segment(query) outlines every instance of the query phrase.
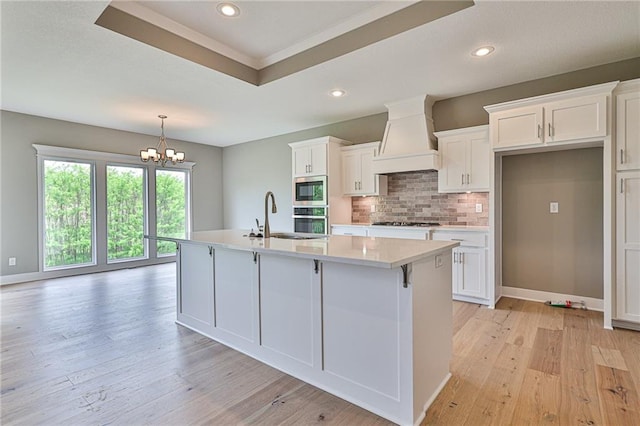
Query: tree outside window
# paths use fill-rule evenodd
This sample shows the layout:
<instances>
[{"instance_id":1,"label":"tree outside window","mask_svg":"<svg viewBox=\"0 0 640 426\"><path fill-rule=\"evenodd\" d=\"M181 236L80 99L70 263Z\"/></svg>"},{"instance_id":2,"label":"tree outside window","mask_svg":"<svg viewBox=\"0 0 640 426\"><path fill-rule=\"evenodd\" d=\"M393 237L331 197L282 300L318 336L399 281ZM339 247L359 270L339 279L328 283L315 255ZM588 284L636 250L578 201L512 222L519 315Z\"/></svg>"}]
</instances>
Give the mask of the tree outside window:
<instances>
[{"instance_id":1,"label":"tree outside window","mask_svg":"<svg viewBox=\"0 0 640 426\"><path fill-rule=\"evenodd\" d=\"M46 269L90 264L94 264L94 244L93 223L94 215L92 178L93 170L91 163L49 160L45 160L43 174L44 201L43 205L44 227L44 265Z\"/></svg>"}]
</instances>

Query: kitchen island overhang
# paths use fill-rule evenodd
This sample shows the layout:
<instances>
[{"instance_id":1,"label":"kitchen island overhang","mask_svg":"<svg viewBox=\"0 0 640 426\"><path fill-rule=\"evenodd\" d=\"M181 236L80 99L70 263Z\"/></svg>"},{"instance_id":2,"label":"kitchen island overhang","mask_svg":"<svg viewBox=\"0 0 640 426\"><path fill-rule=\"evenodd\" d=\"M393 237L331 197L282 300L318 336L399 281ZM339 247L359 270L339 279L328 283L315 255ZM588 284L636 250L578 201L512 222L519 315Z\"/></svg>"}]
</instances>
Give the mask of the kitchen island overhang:
<instances>
[{"instance_id":1,"label":"kitchen island overhang","mask_svg":"<svg viewBox=\"0 0 640 426\"><path fill-rule=\"evenodd\" d=\"M148 238L175 241L178 247L177 266L177 322L263 362L399 424L418 424L448 379L452 337L451 252L459 243L444 241L421 241L349 236L328 236L312 240L250 239L244 230L196 231L184 239L148 236Z\"/></svg>"}]
</instances>

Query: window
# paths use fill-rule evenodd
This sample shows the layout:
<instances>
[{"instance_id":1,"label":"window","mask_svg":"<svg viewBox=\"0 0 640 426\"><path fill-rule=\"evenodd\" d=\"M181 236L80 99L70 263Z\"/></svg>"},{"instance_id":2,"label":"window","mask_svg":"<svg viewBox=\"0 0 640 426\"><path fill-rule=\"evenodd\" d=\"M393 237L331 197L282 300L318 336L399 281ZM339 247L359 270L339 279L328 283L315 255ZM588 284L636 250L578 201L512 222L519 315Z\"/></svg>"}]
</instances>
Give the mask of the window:
<instances>
[{"instance_id":1,"label":"window","mask_svg":"<svg viewBox=\"0 0 640 426\"><path fill-rule=\"evenodd\" d=\"M185 172L177 170L156 170L156 219L157 235L166 237L185 238L187 229L187 181ZM157 251L158 255L162 255L175 254L175 244L166 242L159 241L157 245Z\"/></svg>"},{"instance_id":2,"label":"window","mask_svg":"<svg viewBox=\"0 0 640 426\"><path fill-rule=\"evenodd\" d=\"M175 243L154 243L144 239L144 234L184 238L190 229L191 223L190 191L192 162L173 165L169 168L159 168L153 163L141 163L138 156L116 154L33 144L37 152L38 168L38 202L40 261L41 271L60 270L69 268L90 267L89 271L118 268L106 265L135 262L134 266L157 263L159 259L175 255Z\"/></svg>"},{"instance_id":3,"label":"window","mask_svg":"<svg viewBox=\"0 0 640 426\"><path fill-rule=\"evenodd\" d=\"M146 257L144 234L146 220L145 203L145 168L137 167L108 165L106 169L107 191L106 211L107 215L107 261L117 261L127 259L136 259Z\"/></svg>"},{"instance_id":4,"label":"window","mask_svg":"<svg viewBox=\"0 0 640 426\"><path fill-rule=\"evenodd\" d=\"M45 160L43 166L43 184L44 252L44 270L66 267L95 264L94 247L94 204L93 165L89 163L67 161Z\"/></svg>"}]
</instances>

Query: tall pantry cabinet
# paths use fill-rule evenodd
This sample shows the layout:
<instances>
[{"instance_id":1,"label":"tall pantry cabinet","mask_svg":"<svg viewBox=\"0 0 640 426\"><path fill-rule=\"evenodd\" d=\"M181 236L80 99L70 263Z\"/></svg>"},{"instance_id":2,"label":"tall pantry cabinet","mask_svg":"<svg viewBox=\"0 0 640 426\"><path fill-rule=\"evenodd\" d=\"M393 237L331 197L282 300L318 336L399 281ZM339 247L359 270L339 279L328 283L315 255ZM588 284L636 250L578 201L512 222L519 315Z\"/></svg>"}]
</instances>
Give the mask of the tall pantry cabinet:
<instances>
[{"instance_id":1,"label":"tall pantry cabinet","mask_svg":"<svg viewBox=\"0 0 640 426\"><path fill-rule=\"evenodd\" d=\"M616 161L616 293L615 312L612 325L640 330L640 79L620 83L614 92L616 111L615 133Z\"/></svg>"}]
</instances>

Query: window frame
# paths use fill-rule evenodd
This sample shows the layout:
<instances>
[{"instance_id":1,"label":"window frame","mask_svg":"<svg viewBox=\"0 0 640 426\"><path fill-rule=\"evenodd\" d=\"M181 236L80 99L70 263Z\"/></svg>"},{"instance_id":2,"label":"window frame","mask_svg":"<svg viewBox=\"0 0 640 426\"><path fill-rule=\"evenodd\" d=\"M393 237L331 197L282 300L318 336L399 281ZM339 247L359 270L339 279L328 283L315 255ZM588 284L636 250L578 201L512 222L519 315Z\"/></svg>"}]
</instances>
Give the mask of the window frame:
<instances>
[{"instance_id":1,"label":"window frame","mask_svg":"<svg viewBox=\"0 0 640 426\"><path fill-rule=\"evenodd\" d=\"M96 165L94 161L86 159L81 159L50 156L44 155L38 158L38 208L39 230L38 234L39 242L39 263L41 270L45 272L88 267L97 265L97 218L96 212L97 208L96 203ZM48 267L45 265L46 252L46 240L45 235L46 231L45 218L45 187L44 183L45 173L44 161L53 161L70 163L85 164L90 166L90 178L91 228L91 261L86 263Z\"/></svg>"},{"instance_id":2,"label":"window frame","mask_svg":"<svg viewBox=\"0 0 640 426\"><path fill-rule=\"evenodd\" d=\"M158 198L155 196L156 186L155 184L156 180L156 175L157 171L184 171L185 173L185 235L187 235L192 231L191 223L192 225L191 188L191 172L187 172L184 168L180 168L171 166L170 167L154 168L153 172L154 176L153 178L154 182L154 196L153 200L155 225L157 225L157 206L155 202ZM174 256L174 254L160 254L157 252L158 240L155 240L155 256L158 258L165 258L170 256Z\"/></svg>"},{"instance_id":3,"label":"window frame","mask_svg":"<svg viewBox=\"0 0 640 426\"><path fill-rule=\"evenodd\" d=\"M108 252L109 233L108 232L108 218L106 214L104 223L105 229L106 255L106 263L111 264L124 263L132 261L149 259L149 241L144 235L149 235L149 185L148 180L149 168L143 163L134 165L130 163L114 162L108 161L105 165L105 209L108 208L107 202L108 188L108 175L107 173L108 167L120 167L137 168L142 169L143 173L142 177L143 181L143 243L143 255L139 257L120 259L109 259Z\"/></svg>"},{"instance_id":4,"label":"window frame","mask_svg":"<svg viewBox=\"0 0 640 426\"><path fill-rule=\"evenodd\" d=\"M156 230L155 178L155 170L180 170L186 173L185 203L186 207L186 232L190 234L192 227L192 170L196 163L188 161L166 167L158 166L153 162L143 163L138 156L37 144L31 144L36 151L37 167L38 207L38 254L39 270L42 272L79 269L83 268L105 270L104 267L121 264L126 265L132 262L150 264L154 261L165 260L176 255L162 255L158 256L155 243L149 245L149 239L145 238L145 247L146 257L142 258L121 259L108 261L108 254L106 202L107 194L107 179L106 175L107 165L144 168L145 194L145 236ZM44 233L45 228L44 219L44 160L63 161L85 163L93 163L92 167L93 251L93 263L87 264L49 268L45 268L44 261L45 244Z\"/></svg>"}]
</instances>

